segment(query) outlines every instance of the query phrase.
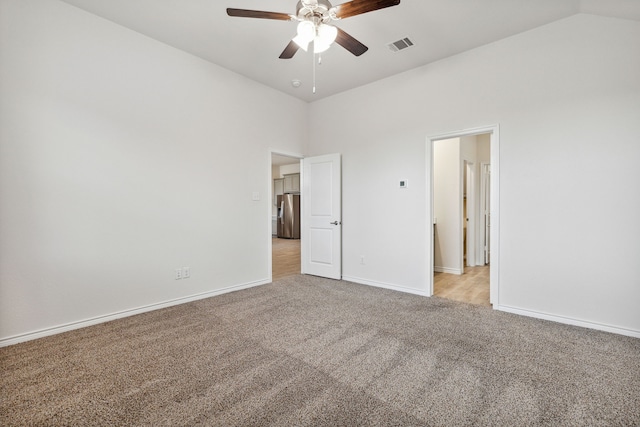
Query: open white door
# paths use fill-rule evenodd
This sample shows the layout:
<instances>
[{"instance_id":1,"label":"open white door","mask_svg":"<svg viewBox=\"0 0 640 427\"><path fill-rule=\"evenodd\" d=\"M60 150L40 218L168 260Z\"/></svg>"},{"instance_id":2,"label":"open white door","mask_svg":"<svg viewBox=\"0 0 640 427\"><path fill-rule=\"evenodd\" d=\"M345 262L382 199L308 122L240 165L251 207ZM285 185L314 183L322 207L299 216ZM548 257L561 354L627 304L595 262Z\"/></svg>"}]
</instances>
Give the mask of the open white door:
<instances>
[{"instance_id":1,"label":"open white door","mask_svg":"<svg viewBox=\"0 0 640 427\"><path fill-rule=\"evenodd\" d=\"M341 157L339 153L303 159L302 178L303 191L302 202L302 245L301 249L302 273L314 275L340 280L341 276Z\"/></svg>"}]
</instances>

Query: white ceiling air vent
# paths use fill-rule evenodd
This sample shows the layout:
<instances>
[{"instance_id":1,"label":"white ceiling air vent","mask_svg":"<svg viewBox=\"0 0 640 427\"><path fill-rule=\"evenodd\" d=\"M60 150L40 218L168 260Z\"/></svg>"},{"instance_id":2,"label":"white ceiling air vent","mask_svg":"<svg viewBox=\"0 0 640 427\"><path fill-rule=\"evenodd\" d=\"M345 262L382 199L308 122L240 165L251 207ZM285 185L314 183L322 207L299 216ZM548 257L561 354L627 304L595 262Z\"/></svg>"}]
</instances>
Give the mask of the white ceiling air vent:
<instances>
[{"instance_id":1,"label":"white ceiling air vent","mask_svg":"<svg viewBox=\"0 0 640 427\"><path fill-rule=\"evenodd\" d=\"M406 37L402 39L388 44L388 48L394 52L398 52L399 51L407 48L413 46L413 42L407 37Z\"/></svg>"}]
</instances>

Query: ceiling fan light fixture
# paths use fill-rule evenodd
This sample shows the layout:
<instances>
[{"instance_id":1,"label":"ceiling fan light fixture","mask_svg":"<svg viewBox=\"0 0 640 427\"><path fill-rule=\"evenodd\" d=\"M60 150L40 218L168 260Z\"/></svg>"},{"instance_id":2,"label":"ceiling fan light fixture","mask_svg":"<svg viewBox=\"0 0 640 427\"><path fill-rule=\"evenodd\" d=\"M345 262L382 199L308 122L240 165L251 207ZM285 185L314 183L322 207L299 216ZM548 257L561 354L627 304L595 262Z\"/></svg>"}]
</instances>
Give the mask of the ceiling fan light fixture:
<instances>
[{"instance_id":1,"label":"ceiling fan light fixture","mask_svg":"<svg viewBox=\"0 0 640 427\"><path fill-rule=\"evenodd\" d=\"M298 38L300 42L309 43L315 39L316 35L316 28L314 23L310 21L301 21L297 27L297 34L296 38Z\"/></svg>"},{"instance_id":2,"label":"ceiling fan light fixture","mask_svg":"<svg viewBox=\"0 0 640 427\"><path fill-rule=\"evenodd\" d=\"M329 49L330 45L330 44L323 43L318 37L314 41L314 53L316 54L324 52Z\"/></svg>"},{"instance_id":3,"label":"ceiling fan light fixture","mask_svg":"<svg viewBox=\"0 0 640 427\"><path fill-rule=\"evenodd\" d=\"M317 31L317 35L314 40L314 53L321 53L327 50L335 40L337 36L338 31L336 27L330 25L324 24L320 24Z\"/></svg>"},{"instance_id":4,"label":"ceiling fan light fixture","mask_svg":"<svg viewBox=\"0 0 640 427\"><path fill-rule=\"evenodd\" d=\"M338 31L336 27L331 25L324 24L320 24L318 28L318 35L324 42L329 43L333 43L337 37Z\"/></svg>"},{"instance_id":5,"label":"ceiling fan light fixture","mask_svg":"<svg viewBox=\"0 0 640 427\"><path fill-rule=\"evenodd\" d=\"M309 41L304 40L303 38L298 35L291 40L294 42L303 50L306 52L308 49Z\"/></svg>"},{"instance_id":6,"label":"ceiling fan light fixture","mask_svg":"<svg viewBox=\"0 0 640 427\"><path fill-rule=\"evenodd\" d=\"M369 50L366 46L344 31L331 26L323 27L332 21L339 20L399 5L402 0L350 0L333 7L330 0L298 0L295 14L245 9L227 8L227 15L234 17L267 19L298 22L297 34L295 38L289 42L280 55L279 59L291 59L300 48L307 51L310 43L314 41L314 49L316 53L326 50L337 39L338 44L357 57Z\"/></svg>"}]
</instances>

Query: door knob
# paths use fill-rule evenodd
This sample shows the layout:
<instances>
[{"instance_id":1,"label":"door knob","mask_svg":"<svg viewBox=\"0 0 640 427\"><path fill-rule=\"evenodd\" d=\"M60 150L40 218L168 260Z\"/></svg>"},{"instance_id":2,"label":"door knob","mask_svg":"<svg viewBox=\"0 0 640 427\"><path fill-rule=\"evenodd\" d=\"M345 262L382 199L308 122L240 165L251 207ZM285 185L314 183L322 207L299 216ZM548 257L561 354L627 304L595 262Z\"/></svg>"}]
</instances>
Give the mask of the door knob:
<instances>
[{"instance_id":1,"label":"door knob","mask_svg":"<svg viewBox=\"0 0 640 427\"><path fill-rule=\"evenodd\" d=\"M341 224L341 222L335 221L329 223L332 225L337 225Z\"/></svg>"}]
</instances>

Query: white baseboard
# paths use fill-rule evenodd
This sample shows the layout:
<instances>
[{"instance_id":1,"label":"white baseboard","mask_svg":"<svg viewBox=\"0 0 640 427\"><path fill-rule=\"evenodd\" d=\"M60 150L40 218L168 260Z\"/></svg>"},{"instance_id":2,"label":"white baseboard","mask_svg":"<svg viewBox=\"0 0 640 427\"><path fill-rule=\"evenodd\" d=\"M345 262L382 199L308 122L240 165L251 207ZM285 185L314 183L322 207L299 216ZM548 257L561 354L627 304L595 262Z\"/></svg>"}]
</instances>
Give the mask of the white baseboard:
<instances>
[{"instance_id":1,"label":"white baseboard","mask_svg":"<svg viewBox=\"0 0 640 427\"><path fill-rule=\"evenodd\" d=\"M640 331L636 330L618 327L604 324L545 313L508 306L502 305L493 305L495 310L503 311L519 315L552 321L559 323L588 328L617 334L631 337L640 338ZM343 276L341 280L387 289L424 296L430 296L427 292L413 288L409 288L401 286L364 279L351 276Z\"/></svg>"},{"instance_id":2,"label":"white baseboard","mask_svg":"<svg viewBox=\"0 0 640 427\"><path fill-rule=\"evenodd\" d=\"M397 285L374 281L369 280L351 276L343 276L342 280L375 287L393 290L401 292L413 294L423 296L429 296L427 291Z\"/></svg>"},{"instance_id":3,"label":"white baseboard","mask_svg":"<svg viewBox=\"0 0 640 427\"><path fill-rule=\"evenodd\" d=\"M4 347L89 326L168 307L203 299L231 292L271 283L267 278L263 280L256 281L224 288L153 304L74 322L0 339L0 347ZM503 305L497 305L493 309L519 315L553 321L560 323L603 331L636 338L640 338L640 331L550 314ZM343 280L370 286L423 296L429 296L427 291L350 276L343 276Z\"/></svg>"},{"instance_id":4,"label":"white baseboard","mask_svg":"<svg viewBox=\"0 0 640 427\"><path fill-rule=\"evenodd\" d=\"M502 305L498 305L493 308L497 310L534 318L552 321L559 323L588 328L637 338L640 338L640 331L631 329L624 328L577 319L524 309Z\"/></svg>"},{"instance_id":5,"label":"white baseboard","mask_svg":"<svg viewBox=\"0 0 640 427\"><path fill-rule=\"evenodd\" d=\"M463 270L454 268L443 267L439 266L434 266L434 272L447 273L451 274L462 275L463 274Z\"/></svg>"},{"instance_id":6,"label":"white baseboard","mask_svg":"<svg viewBox=\"0 0 640 427\"><path fill-rule=\"evenodd\" d=\"M20 343L73 330L143 313L173 306L207 298L231 292L271 283L268 279L261 280L232 286L212 291L205 292L175 299L121 311L109 314L69 323L9 337L0 339L0 347L4 347Z\"/></svg>"}]
</instances>

